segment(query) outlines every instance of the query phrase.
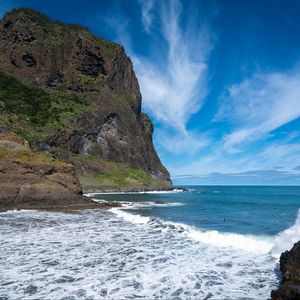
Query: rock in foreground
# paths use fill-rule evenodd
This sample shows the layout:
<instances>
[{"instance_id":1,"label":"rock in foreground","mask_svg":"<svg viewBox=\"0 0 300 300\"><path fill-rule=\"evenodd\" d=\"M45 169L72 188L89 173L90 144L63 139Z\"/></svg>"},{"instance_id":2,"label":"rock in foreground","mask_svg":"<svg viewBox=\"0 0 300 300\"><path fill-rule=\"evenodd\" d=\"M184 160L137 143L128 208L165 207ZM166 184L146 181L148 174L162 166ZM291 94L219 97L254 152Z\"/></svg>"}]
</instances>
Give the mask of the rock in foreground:
<instances>
[{"instance_id":1,"label":"rock in foreground","mask_svg":"<svg viewBox=\"0 0 300 300\"><path fill-rule=\"evenodd\" d=\"M272 291L271 298L272 296L272 300L296 300L300 299L300 241L295 243L292 249L281 254L280 261L280 270L282 274L282 277L279 289Z\"/></svg>"},{"instance_id":2,"label":"rock in foreground","mask_svg":"<svg viewBox=\"0 0 300 300\"><path fill-rule=\"evenodd\" d=\"M75 170L74 166L66 162L61 161L43 153L36 153L31 150L25 141L20 140L17 136L1 134L0 141L0 211L12 209L44 209L53 210L72 209L95 208L100 206L86 197L82 196L81 188L79 183L75 176Z\"/></svg>"}]
</instances>

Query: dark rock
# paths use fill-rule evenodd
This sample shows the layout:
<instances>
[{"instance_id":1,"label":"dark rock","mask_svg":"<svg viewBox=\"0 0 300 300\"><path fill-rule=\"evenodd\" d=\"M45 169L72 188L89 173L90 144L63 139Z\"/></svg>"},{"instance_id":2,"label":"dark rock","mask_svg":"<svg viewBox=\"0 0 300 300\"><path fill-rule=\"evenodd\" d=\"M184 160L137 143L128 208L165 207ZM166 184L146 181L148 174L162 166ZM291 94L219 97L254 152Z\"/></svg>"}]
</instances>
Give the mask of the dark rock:
<instances>
[{"instance_id":1,"label":"dark rock","mask_svg":"<svg viewBox=\"0 0 300 300\"><path fill-rule=\"evenodd\" d=\"M36 67L37 63L32 54L28 53L27 53L23 55L22 58L24 62L26 62L27 67Z\"/></svg>"},{"instance_id":2,"label":"dark rock","mask_svg":"<svg viewBox=\"0 0 300 300\"><path fill-rule=\"evenodd\" d=\"M281 254L280 261L281 280L280 285L278 289L272 291L271 296L272 300L296 300L300 299L300 241L295 243L292 249Z\"/></svg>"},{"instance_id":3,"label":"dark rock","mask_svg":"<svg viewBox=\"0 0 300 300\"><path fill-rule=\"evenodd\" d=\"M12 26L12 22L13 21L9 20L3 25L4 28L8 28Z\"/></svg>"},{"instance_id":4,"label":"dark rock","mask_svg":"<svg viewBox=\"0 0 300 300\"><path fill-rule=\"evenodd\" d=\"M63 82L63 74L62 74L58 71L57 71L50 73L50 74L46 80L46 85L49 87L53 87L51 88L57 87L57 85Z\"/></svg>"},{"instance_id":5,"label":"dark rock","mask_svg":"<svg viewBox=\"0 0 300 300\"><path fill-rule=\"evenodd\" d=\"M81 72L81 74L97 78L100 74L106 75L106 72L104 66L104 62L103 58L92 52L88 50L85 50L83 62L77 69Z\"/></svg>"}]
</instances>

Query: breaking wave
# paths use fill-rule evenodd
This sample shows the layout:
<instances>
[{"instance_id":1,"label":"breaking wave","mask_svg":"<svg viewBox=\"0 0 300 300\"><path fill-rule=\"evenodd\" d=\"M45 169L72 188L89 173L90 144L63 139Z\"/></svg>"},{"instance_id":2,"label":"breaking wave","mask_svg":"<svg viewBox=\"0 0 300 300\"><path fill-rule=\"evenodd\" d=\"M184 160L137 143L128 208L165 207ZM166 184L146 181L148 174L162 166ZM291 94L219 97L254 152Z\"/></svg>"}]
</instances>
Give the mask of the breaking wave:
<instances>
[{"instance_id":1,"label":"breaking wave","mask_svg":"<svg viewBox=\"0 0 300 300\"><path fill-rule=\"evenodd\" d=\"M135 209L136 204L134 205L131 204L121 208L114 208L110 210L124 220L137 224L148 224L152 226L160 226L162 229L175 231L199 242L218 247L230 247L250 252L261 253L270 253L273 257L278 258L283 251L291 249L293 244L300 240L300 208L295 222L296 223L276 236L247 235L225 232L220 232L216 230L209 230L198 228L184 224L172 222L163 221L157 218L147 217L125 211Z\"/></svg>"},{"instance_id":2,"label":"breaking wave","mask_svg":"<svg viewBox=\"0 0 300 300\"><path fill-rule=\"evenodd\" d=\"M162 229L175 231L201 243L207 244L219 247L231 247L233 248L251 252L264 253L269 253L273 246L273 238L265 236L244 235L240 234L232 233L226 233L220 232L216 230L208 230L196 228L195 227L179 223L171 222L166 222L156 218L147 217L125 211L127 209L132 210L131 206L126 208L116 208L110 209L113 213L127 221L137 224L148 224L152 226L160 226Z\"/></svg>"},{"instance_id":3,"label":"breaking wave","mask_svg":"<svg viewBox=\"0 0 300 300\"><path fill-rule=\"evenodd\" d=\"M275 239L274 244L271 251L273 256L278 257L279 257L281 253L292 248L292 247L296 242L300 241L300 209L299 209L295 223L292 226L278 234Z\"/></svg>"}]
</instances>

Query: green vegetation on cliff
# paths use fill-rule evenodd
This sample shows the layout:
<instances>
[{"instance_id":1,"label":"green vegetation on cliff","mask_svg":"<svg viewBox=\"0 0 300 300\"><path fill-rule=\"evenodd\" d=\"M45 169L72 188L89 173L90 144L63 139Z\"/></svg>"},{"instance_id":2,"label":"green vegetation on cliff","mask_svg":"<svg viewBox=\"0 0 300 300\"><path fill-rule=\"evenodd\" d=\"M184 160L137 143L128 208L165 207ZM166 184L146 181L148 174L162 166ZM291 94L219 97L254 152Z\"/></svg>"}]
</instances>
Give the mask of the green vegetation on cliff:
<instances>
[{"instance_id":1,"label":"green vegetation on cliff","mask_svg":"<svg viewBox=\"0 0 300 300\"><path fill-rule=\"evenodd\" d=\"M155 189L156 188L161 188L163 185L168 186L168 182L166 181L159 180L148 174L144 170L132 168L122 163L118 163L109 161L99 161L99 159L94 157L90 157L89 159L96 160L100 163L105 167L107 171L102 173L96 172L83 173L79 173L78 177L82 187L84 191L99 190L143 190L149 188Z\"/></svg>"},{"instance_id":2,"label":"green vegetation on cliff","mask_svg":"<svg viewBox=\"0 0 300 300\"><path fill-rule=\"evenodd\" d=\"M56 91L49 91L32 85L33 84L22 81L13 76L7 74L0 69L0 120L13 130L12 131L20 135L30 141L36 139L46 137L54 131L52 130L61 127L65 121L73 118L87 106L86 102L73 95Z\"/></svg>"}]
</instances>

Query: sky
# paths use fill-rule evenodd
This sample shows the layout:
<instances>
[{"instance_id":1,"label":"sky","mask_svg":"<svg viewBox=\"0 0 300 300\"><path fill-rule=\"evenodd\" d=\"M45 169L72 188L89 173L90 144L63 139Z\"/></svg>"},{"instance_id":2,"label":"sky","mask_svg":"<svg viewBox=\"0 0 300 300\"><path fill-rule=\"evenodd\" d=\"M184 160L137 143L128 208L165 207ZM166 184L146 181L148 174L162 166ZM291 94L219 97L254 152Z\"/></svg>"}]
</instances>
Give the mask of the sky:
<instances>
[{"instance_id":1,"label":"sky","mask_svg":"<svg viewBox=\"0 0 300 300\"><path fill-rule=\"evenodd\" d=\"M154 138L155 147L163 163L168 169L175 184L192 185L300 185L300 0L225 0L221 1L207 0L111 0L107 1L77 0L0 0L0 16L15 7L31 7L45 13L56 20L87 26L95 34L122 44L132 60L142 93L142 110L148 113L155 125Z\"/></svg>"}]
</instances>

